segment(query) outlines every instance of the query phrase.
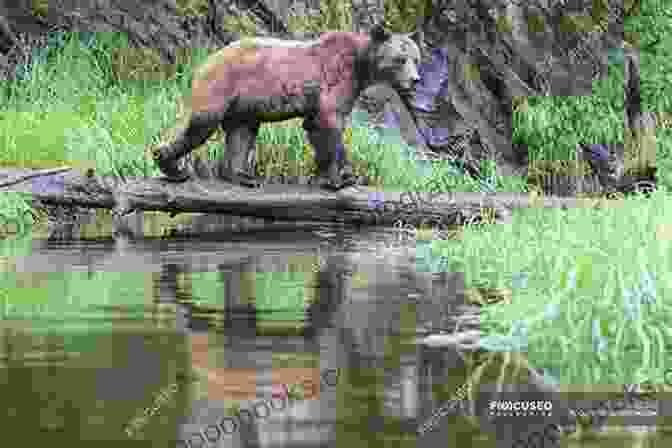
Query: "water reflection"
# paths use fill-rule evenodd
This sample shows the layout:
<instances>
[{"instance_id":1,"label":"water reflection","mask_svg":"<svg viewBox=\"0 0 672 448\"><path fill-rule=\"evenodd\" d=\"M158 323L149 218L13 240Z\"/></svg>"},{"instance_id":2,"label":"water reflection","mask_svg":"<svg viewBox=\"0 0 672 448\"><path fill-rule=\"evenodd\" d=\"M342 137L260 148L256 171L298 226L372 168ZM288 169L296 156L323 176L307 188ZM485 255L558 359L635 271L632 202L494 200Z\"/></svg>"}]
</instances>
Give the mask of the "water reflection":
<instances>
[{"instance_id":1,"label":"water reflection","mask_svg":"<svg viewBox=\"0 0 672 448\"><path fill-rule=\"evenodd\" d=\"M449 328L466 306L462 274L436 274L418 267L413 247L392 249L390 232L318 228L287 232L277 230L213 234L199 238L143 238L138 228L108 238L60 242L31 241L4 243L2 257L1 359L4 368L0 369L1 424L7 441L19 436L30 447L40 442L87 446L105 441L143 446L236 446L255 447L415 445L419 442L490 447L504 437L473 408L470 415L446 416L435 430L418 437L415 429L476 373L494 384L498 368L483 369L476 356L416 344L416 335L423 329ZM239 428L225 436L221 418L271 398L279 385L302 385L286 408L248 422L238 419ZM320 375L327 371L338 372L337 385L326 387ZM520 431L530 423L520 420L508 426Z\"/></svg>"}]
</instances>

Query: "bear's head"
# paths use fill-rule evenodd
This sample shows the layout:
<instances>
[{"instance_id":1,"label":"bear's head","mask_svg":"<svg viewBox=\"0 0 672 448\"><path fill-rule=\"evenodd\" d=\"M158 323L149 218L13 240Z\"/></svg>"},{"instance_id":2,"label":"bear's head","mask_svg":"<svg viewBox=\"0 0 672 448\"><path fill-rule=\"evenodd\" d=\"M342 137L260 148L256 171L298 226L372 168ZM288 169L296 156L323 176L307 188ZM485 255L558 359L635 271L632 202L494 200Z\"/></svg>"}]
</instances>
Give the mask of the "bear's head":
<instances>
[{"instance_id":1,"label":"bear's head","mask_svg":"<svg viewBox=\"0 0 672 448\"><path fill-rule=\"evenodd\" d=\"M419 32L403 34L390 33L384 29L382 25L377 25L370 30L371 42L371 67L376 73L373 77L379 82L386 82L401 93L411 93L420 79L418 68L421 61L421 52L420 47L416 40L420 43L423 35Z\"/></svg>"}]
</instances>

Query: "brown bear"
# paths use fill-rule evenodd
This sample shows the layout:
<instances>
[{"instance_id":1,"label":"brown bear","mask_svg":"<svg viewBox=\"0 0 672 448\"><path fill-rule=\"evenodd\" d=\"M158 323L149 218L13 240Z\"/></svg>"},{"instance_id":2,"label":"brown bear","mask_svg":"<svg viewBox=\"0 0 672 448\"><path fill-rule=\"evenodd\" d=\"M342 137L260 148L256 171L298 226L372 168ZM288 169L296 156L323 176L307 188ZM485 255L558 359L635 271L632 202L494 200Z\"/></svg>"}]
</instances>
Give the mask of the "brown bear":
<instances>
[{"instance_id":1,"label":"brown bear","mask_svg":"<svg viewBox=\"0 0 672 448\"><path fill-rule=\"evenodd\" d=\"M226 148L224 159L218 163L217 176L224 180L248 186L259 186L252 172L255 158L255 143L260 124L303 117L303 126L314 149L319 172L318 182L320 186L337 189L353 183L351 163L346 157L342 139L342 133L355 101L363 90L374 83L387 83L404 95L409 95L420 78L418 71L421 56L419 34L391 34L378 25L367 34L348 32L326 32L317 40L306 42L264 38L244 39L233 43L213 54L195 73L192 85L191 116L188 124L175 141L153 151L154 161L169 180L182 181L194 175L193 168L182 157L202 144L221 126L226 133Z\"/></svg>"}]
</instances>

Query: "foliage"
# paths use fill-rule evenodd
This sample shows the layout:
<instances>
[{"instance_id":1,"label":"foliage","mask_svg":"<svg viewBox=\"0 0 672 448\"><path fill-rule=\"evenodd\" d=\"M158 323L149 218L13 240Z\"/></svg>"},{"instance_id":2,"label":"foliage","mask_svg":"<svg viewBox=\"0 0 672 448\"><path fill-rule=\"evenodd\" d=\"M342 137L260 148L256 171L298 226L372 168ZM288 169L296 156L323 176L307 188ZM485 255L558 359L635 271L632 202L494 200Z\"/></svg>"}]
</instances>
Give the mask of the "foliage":
<instances>
[{"instance_id":1,"label":"foliage","mask_svg":"<svg viewBox=\"0 0 672 448\"><path fill-rule=\"evenodd\" d=\"M642 101L644 110L672 111L672 106L670 102L672 81L671 75L672 71L672 3L665 0L648 0L637 3L639 7L638 15L625 16L624 27L625 33L640 51L642 79Z\"/></svg>"},{"instance_id":2,"label":"foliage","mask_svg":"<svg viewBox=\"0 0 672 448\"><path fill-rule=\"evenodd\" d=\"M431 13L431 1L399 0L389 0L384 2L385 17L387 27L394 32L406 33L415 31L418 23L418 19L422 19Z\"/></svg>"},{"instance_id":3,"label":"foliage","mask_svg":"<svg viewBox=\"0 0 672 448\"><path fill-rule=\"evenodd\" d=\"M606 209L581 208L562 210L528 209L517 214L512 224L477 228L468 226L459 243L450 241L438 241L433 244L438 256L448 261L447 272L464 272L466 288L486 280L491 288L512 287L513 296L510 302L484 306L481 316L482 344L485 348L503 351L526 351L530 363L537 367L555 371L562 384L637 384L646 380L659 383L665 370L666 348L672 341L672 334L669 330L672 308L666 292L670 285L664 278L668 261L669 236L666 231L670 212L669 202L664 192L655 192L651 199L632 198ZM527 272L524 286L508 279Z\"/></svg>"},{"instance_id":4,"label":"foliage","mask_svg":"<svg viewBox=\"0 0 672 448\"><path fill-rule=\"evenodd\" d=\"M318 33L326 30L333 31L352 31L352 7L351 2L344 2L337 0L320 0L320 11L319 15L290 15L288 22L288 27L290 31L297 32Z\"/></svg>"},{"instance_id":5,"label":"foliage","mask_svg":"<svg viewBox=\"0 0 672 448\"><path fill-rule=\"evenodd\" d=\"M207 15L209 8L209 2L206 0L176 0L177 9L179 14L185 16L194 16Z\"/></svg>"}]
</instances>

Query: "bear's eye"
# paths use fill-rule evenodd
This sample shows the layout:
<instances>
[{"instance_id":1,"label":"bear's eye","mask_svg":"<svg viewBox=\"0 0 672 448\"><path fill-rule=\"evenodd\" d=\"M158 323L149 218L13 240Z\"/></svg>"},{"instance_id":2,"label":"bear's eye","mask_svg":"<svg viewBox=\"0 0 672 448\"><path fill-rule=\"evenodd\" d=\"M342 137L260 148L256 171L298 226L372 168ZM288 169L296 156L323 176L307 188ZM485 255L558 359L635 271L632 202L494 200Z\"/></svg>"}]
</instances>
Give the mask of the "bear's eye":
<instances>
[{"instance_id":1,"label":"bear's eye","mask_svg":"<svg viewBox=\"0 0 672 448\"><path fill-rule=\"evenodd\" d=\"M399 64L405 64L407 58L403 57L398 57L394 60Z\"/></svg>"}]
</instances>

